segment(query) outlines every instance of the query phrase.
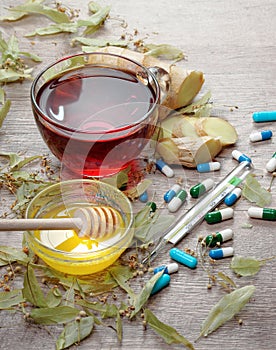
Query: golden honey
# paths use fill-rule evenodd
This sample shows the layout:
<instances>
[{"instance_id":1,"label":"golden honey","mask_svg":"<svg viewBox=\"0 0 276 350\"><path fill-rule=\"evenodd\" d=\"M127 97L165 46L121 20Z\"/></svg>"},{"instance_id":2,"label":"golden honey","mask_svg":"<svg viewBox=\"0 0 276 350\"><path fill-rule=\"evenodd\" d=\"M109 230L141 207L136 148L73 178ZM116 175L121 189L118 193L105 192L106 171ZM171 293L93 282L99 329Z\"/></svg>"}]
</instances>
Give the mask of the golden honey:
<instances>
[{"instance_id":1,"label":"golden honey","mask_svg":"<svg viewBox=\"0 0 276 350\"><path fill-rule=\"evenodd\" d=\"M132 218L132 212L128 212L129 207L122 205L123 201L127 200L122 193L115 197L119 204L118 208L114 208L115 204L114 198L110 200L101 194L98 201L96 197L89 197L91 208L104 208L113 212L116 216L116 226L112 233L108 232L102 236L94 235L96 238L93 237L93 226L91 229L91 237L86 236L80 237L73 229L59 230L40 230L32 231L27 233L28 241L31 249L47 264L57 270L65 273L77 275L84 275L94 273L102 270L114 263L129 245L132 239L133 233L131 228ZM55 195L51 201L51 196L47 197L47 193L33 200L27 212L28 217L57 218L64 218L72 217L76 209L89 206L86 201L82 202L71 193L64 201L64 191L71 189L63 186L63 195L60 201ZM110 193L111 186L104 184L104 189L107 185ZM82 180L88 182L94 180ZM102 221L109 219L101 218ZM42 206L35 203L42 203ZM73 180L69 183L79 180ZM42 192L49 190L48 188ZM49 198L49 203L46 202Z\"/></svg>"}]
</instances>

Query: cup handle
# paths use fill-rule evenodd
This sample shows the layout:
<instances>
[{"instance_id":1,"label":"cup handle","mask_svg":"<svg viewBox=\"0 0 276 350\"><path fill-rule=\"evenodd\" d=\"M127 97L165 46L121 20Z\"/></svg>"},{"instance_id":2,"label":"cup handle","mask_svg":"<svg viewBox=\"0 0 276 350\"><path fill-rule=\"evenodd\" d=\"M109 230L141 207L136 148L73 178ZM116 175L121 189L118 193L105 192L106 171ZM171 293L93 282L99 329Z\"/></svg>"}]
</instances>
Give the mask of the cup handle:
<instances>
[{"instance_id":1,"label":"cup handle","mask_svg":"<svg viewBox=\"0 0 276 350\"><path fill-rule=\"evenodd\" d=\"M170 86L171 81L169 73L164 69L160 67L155 66L153 67L149 67L148 69L156 78L160 87L160 103L162 103L165 99L168 93Z\"/></svg>"}]
</instances>

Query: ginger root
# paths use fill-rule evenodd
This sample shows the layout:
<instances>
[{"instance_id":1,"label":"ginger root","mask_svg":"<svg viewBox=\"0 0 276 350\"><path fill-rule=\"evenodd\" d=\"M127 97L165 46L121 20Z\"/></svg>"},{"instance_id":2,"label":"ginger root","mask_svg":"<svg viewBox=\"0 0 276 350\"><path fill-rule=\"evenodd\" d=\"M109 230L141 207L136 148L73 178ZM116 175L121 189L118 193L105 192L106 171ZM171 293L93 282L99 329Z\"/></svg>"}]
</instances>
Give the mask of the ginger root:
<instances>
[{"instance_id":1,"label":"ginger root","mask_svg":"<svg viewBox=\"0 0 276 350\"><path fill-rule=\"evenodd\" d=\"M162 158L169 164L181 164L188 167L196 167L197 164L212 161L215 156L221 151L223 147L236 143L238 137L235 128L227 121L218 117L190 117L179 114L174 114L161 121L158 132L159 134L159 143L157 147L157 151Z\"/></svg>"},{"instance_id":2,"label":"ginger root","mask_svg":"<svg viewBox=\"0 0 276 350\"><path fill-rule=\"evenodd\" d=\"M163 120L162 121L160 127L160 138L177 137L182 137L186 136L195 137L200 137L196 130L195 125L199 118L195 117L183 117L183 115L175 114L177 115L173 115L169 116Z\"/></svg>"},{"instance_id":3,"label":"ginger root","mask_svg":"<svg viewBox=\"0 0 276 350\"><path fill-rule=\"evenodd\" d=\"M163 159L163 160L169 164L180 164L192 168L197 166L197 164L212 161L215 156L221 151L222 145L219 139L206 136L196 138L187 136L186 137L168 138L164 138L159 140L157 144L156 150Z\"/></svg>"},{"instance_id":4,"label":"ginger root","mask_svg":"<svg viewBox=\"0 0 276 350\"><path fill-rule=\"evenodd\" d=\"M186 106L191 103L191 102L201 89L204 82L204 76L202 72L193 70L187 70L179 66L173 65L161 60L151 56L138 52L123 48L116 47L112 46L107 46L96 51L115 54L126 57L130 59L134 60L146 67L160 67L164 69L169 73L171 81L170 87L168 93L166 97L162 103L162 105L168 108L173 110L181 107ZM125 66L120 68L126 68Z\"/></svg>"},{"instance_id":5,"label":"ginger root","mask_svg":"<svg viewBox=\"0 0 276 350\"><path fill-rule=\"evenodd\" d=\"M221 140L222 146L227 146L233 144L237 141L238 137L237 133L234 127L227 121L221 118L217 117L208 117L206 118L198 118L198 120L195 124L195 128L197 133L201 136L205 136L207 135L213 137L217 137Z\"/></svg>"}]
</instances>

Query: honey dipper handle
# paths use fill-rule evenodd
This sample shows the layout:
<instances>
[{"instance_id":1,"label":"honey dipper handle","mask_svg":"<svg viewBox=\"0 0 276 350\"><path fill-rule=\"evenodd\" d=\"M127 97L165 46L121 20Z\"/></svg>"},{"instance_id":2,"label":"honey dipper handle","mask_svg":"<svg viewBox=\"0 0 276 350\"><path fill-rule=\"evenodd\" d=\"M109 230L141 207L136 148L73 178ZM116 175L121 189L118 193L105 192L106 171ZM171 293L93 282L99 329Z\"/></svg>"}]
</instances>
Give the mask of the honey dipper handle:
<instances>
[{"instance_id":1,"label":"honey dipper handle","mask_svg":"<svg viewBox=\"0 0 276 350\"><path fill-rule=\"evenodd\" d=\"M59 218L55 219L51 218L47 219L42 218L32 219L4 219L0 220L0 231L13 231L36 230L48 230L69 229L73 229L78 231L83 227L83 222L81 218Z\"/></svg>"}]
</instances>

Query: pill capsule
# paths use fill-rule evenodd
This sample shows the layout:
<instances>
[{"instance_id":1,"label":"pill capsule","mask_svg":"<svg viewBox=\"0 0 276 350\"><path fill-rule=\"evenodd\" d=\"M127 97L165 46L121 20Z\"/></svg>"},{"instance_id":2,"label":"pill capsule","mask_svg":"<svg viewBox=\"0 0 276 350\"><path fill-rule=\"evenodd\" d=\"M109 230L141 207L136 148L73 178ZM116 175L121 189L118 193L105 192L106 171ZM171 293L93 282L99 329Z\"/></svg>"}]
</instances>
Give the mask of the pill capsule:
<instances>
[{"instance_id":1,"label":"pill capsule","mask_svg":"<svg viewBox=\"0 0 276 350\"><path fill-rule=\"evenodd\" d=\"M151 292L151 295L153 295L157 293L164 288L169 285L171 279L169 275L167 274L162 274L159 278L154 285L154 286Z\"/></svg>"},{"instance_id":2,"label":"pill capsule","mask_svg":"<svg viewBox=\"0 0 276 350\"><path fill-rule=\"evenodd\" d=\"M197 171L202 173L204 172L208 172L215 171L219 170L221 165L220 164L219 162L210 162L206 163L202 163L197 165Z\"/></svg>"},{"instance_id":3,"label":"pill capsule","mask_svg":"<svg viewBox=\"0 0 276 350\"><path fill-rule=\"evenodd\" d=\"M170 168L169 165L166 164L162 159L158 159L156 162L156 166L158 170L168 177L169 177L169 178L174 176L174 172L173 169Z\"/></svg>"},{"instance_id":4,"label":"pill capsule","mask_svg":"<svg viewBox=\"0 0 276 350\"><path fill-rule=\"evenodd\" d=\"M223 209L210 212L205 215L205 220L206 220L208 224L212 224L220 222L228 219L233 218L234 212L235 211L231 208L225 208Z\"/></svg>"},{"instance_id":5,"label":"pill capsule","mask_svg":"<svg viewBox=\"0 0 276 350\"><path fill-rule=\"evenodd\" d=\"M248 210L248 215L252 218L262 219L265 220L276 221L276 209L270 208L264 208L254 207L250 207Z\"/></svg>"},{"instance_id":6,"label":"pill capsule","mask_svg":"<svg viewBox=\"0 0 276 350\"><path fill-rule=\"evenodd\" d=\"M255 123L256 122L263 122L276 121L276 111L259 111L261 112L257 112L253 113L252 117Z\"/></svg>"},{"instance_id":7,"label":"pill capsule","mask_svg":"<svg viewBox=\"0 0 276 350\"><path fill-rule=\"evenodd\" d=\"M210 250L209 255L212 259L221 259L226 257L230 257L234 255L234 249L231 247L224 247L226 248L222 248Z\"/></svg>"},{"instance_id":8,"label":"pill capsule","mask_svg":"<svg viewBox=\"0 0 276 350\"><path fill-rule=\"evenodd\" d=\"M190 194L193 198L197 198L204 194L206 192L210 190L214 186L214 182L212 179L208 178L194 186L190 189Z\"/></svg>"},{"instance_id":9,"label":"pill capsule","mask_svg":"<svg viewBox=\"0 0 276 350\"><path fill-rule=\"evenodd\" d=\"M241 188L237 188L239 187L236 188L225 197L224 202L227 206L232 206L240 197L242 192Z\"/></svg>"},{"instance_id":10,"label":"pill capsule","mask_svg":"<svg viewBox=\"0 0 276 350\"><path fill-rule=\"evenodd\" d=\"M176 212L181 206L185 201L187 197L187 192L183 189L181 189L177 194L168 204L168 210L171 212Z\"/></svg>"},{"instance_id":11,"label":"pill capsule","mask_svg":"<svg viewBox=\"0 0 276 350\"><path fill-rule=\"evenodd\" d=\"M177 194L181 189L181 186L177 184L175 184L165 193L164 197L164 201L167 203L169 203Z\"/></svg>"},{"instance_id":12,"label":"pill capsule","mask_svg":"<svg viewBox=\"0 0 276 350\"><path fill-rule=\"evenodd\" d=\"M153 212L155 212L157 208L156 203L151 201L152 202L149 202L145 205L150 207L150 211Z\"/></svg>"},{"instance_id":13,"label":"pill capsule","mask_svg":"<svg viewBox=\"0 0 276 350\"><path fill-rule=\"evenodd\" d=\"M226 229L218 232L216 232L205 237L204 241L205 239L206 246L211 247L215 247L215 246L233 238L233 233L232 229Z\"/></svg>"},{"instance_id":14,"label":"pill capsule","mask_svg":"<svg viewBox=\"0 0 276 350\"><path fill-rule=\"evenodd\" d=\"M139 196L139 200L144 203L146 203L148 200L148 194L146 190L145 192L144 192Z\"/></svg>"},{"instance_id":15,"label":"pill capsule","mask_svg":"<svg viewBox=\"0 0 276 350\"><path fill-rule=\"evenodd\" d=\"M256 142L260 141L269 140L272 136L273 134L271 130L265 130L258 132L254 132L250 134L249 138L251 142Z\"/></svg>"},{"instance_id":16,"label":"pill capsule","mask_svg":"<svg viewBox=\"0 0 276 350\"><path fill-rule=\"evenodd\" d=\"M251 163L252 162L250 158L244 154L237 150L233 150L232 153L232 157L238 161L238 162L247 161Z\"/></svg>"},{"instance_id":17,"label":"pill capsule","mask_svg":"<svg viewBox=\"0 0 276 350\"><path fill-rule=\"evenodd\" d=\"M176 263L171 263L167 265L162 265L157 267L153 270L154 274L159 273L157 272L163 271L164 274L170 274L174 273L178 271L178 264Z\"/></svg>"},{"instance_id":18,"label":"pill capsule","mask_svg":"<svg viewBox=\"0 0 276 350\"><path fill-rule=\"evenodd\" d=\"M266 166L266 170L269 172L274 172L276 169L276 152L275 152L272 157L267 163Z\"/></svg>"},{"instance_id":19,"label":"pill capsule","mask_svg":"<svg viewBox=\"0 0 276 350\"><path fill-rule=\"evenodd\" d=\"M197 258L177 248L172 248L170 251L170 257L181 264L193 269L197 266Z\"/></svg>"}]
</instances>

